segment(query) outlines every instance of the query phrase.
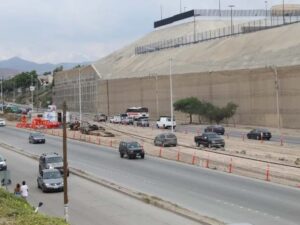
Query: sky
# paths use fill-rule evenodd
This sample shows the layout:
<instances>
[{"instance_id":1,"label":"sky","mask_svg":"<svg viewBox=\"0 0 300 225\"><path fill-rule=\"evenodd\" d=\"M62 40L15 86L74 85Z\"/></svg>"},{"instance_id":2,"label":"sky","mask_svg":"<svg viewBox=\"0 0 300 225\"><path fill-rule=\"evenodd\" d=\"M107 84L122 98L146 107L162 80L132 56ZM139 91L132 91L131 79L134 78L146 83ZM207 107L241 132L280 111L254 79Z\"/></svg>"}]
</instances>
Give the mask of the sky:
<instances>
[{"instance_id":1,"label":"sky","mask_svg":"<svg viewBox=\"0 0 300 225\"><path fill-rule=\"evenodd\" d=\"M0 60L6 59L17 56L32 61L40 63L51 63L72 62L95 61L115 51L154 30L153 26L153 22L160 19L162 10L162 17L168 17L180 12L180 4L181 10L200 9L217 9L219 5L219 0L0 0ZM228 5L234 4L236 9L264 9L266 6L265 0L221 0L221 9L228 9ZM267 7L277 4L282 4L283 0L267 0ZM285 0L286 4L293 3L300 4L300 0Z\"/></svg>"}]
</instances>

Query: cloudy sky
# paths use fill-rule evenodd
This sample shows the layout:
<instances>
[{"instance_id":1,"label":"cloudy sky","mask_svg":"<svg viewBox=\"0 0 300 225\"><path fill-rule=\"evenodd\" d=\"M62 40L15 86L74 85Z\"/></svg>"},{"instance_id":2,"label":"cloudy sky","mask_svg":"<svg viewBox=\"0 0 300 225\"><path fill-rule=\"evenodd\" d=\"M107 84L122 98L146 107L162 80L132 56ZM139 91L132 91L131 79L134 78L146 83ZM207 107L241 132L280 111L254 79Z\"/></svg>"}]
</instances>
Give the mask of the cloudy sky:
<instances>
[{"instance_id":1,"label":"cloudy sky","mask_svg":"<svg viewBox=\"0 0 300 225\"><path fill-rule=\"evenodd\" d=\"M162 6L163 17L167 17L179 13L181 1L182 10L197 9L218 8L219 0L103 0L0 0L0 60L6 59L12 57L17 56L40 63L49 62L53 63L64 62L72 62L91 61L96 60L133 41L149 32L153 31L153 21L160 19ZM236 9L247 9L252 8L261 9L265 9L265 0L221 0L221 8L225 9L231 4L236 5ZM268 0L268 6L276 4L282 4L282 0ZM300 3L300 0L285 0L286 3Z\"/></svg>"}]
</instances>

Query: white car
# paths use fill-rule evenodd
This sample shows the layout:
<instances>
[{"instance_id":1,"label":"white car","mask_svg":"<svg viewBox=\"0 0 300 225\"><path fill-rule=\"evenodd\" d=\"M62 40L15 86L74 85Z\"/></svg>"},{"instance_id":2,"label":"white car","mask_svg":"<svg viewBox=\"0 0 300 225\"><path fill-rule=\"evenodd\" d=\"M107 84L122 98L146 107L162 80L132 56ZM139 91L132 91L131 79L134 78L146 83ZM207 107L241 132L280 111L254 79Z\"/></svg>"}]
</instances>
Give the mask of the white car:
<instances>
[{"instance_id":1,"label":"white car","mask_svg":"<svg viewBox=\"0 0 300 225\"><path fill-rule=\"evenodd\" d=\"M4 119L0 118L0 126L6 126L6 123Z\"/></svg>"},{"instance_id":2,"label":"white car","mask_svg":"<svg viewBox=\"0 0 300 225\"><path fill-rule=\"evenodd\" d=\"M114 117L110 118L110 121L109 119L110 123L121 123L121 116L112 116Z\"/></svg>"},{"instance_id":3,"label":"white car","mask_svg":"<svg viewBox=\"0 0 300 225\"><path fill-rule=\"evenodd\" d=\"M162 128L167 129L172 127L173 125L174 130L176 126L176 122L174 118L173 117L173 122L171 121L171 117L167 116L162 116L164 117L160 117L159 121L158 119L156 123L157 128Z\"/></svg>"}]
</instances>

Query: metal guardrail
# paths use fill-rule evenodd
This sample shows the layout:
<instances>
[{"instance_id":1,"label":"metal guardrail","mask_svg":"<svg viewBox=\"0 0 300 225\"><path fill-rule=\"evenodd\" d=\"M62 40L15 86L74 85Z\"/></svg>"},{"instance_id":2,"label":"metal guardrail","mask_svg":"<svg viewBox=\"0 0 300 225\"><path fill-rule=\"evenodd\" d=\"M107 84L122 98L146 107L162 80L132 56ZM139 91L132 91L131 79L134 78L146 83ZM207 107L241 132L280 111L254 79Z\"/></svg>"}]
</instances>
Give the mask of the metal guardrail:
<instances>
[{"instance_id":1,"label":"metal guardrail","mask_svg":"<svg viewBox=\"0 0 300 225\"><path fill-rule=\"evenodd\" d=\"M187 35L171 39L164 40L156 42L151 43L146 45L138 46L135 49L135 54L144 54L171 48L175 48L183 46L211 40L221 38L253 32L274 28L300 22L300 16L278 17L277 16L271 18L252 21L240 24L237 24L230 26L198 33L196 31L194 27L194 33L191 35Z\"/></svg>"}]
</instances>

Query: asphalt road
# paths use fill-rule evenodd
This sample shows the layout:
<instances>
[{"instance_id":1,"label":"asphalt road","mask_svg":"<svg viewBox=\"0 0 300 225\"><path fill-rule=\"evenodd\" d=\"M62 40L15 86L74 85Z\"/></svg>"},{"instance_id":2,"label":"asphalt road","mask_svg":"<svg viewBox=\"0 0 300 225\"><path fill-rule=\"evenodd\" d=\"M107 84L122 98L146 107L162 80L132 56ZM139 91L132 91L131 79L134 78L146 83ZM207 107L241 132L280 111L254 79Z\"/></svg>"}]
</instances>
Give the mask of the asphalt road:
<instances>
[{"instance_id":1,"label":"asphalt road","mask_svg":"<svg viewBox=\"0 0 300 225\"><path fill-rule=\"evenodd\" d=\"M177 125L176 127L176 131L183 132L193 133L195 136L198 132L202 133L207 126L203 125ZM246 130L246 129L243 131L233 128L226 128L225 126L225 133L228 133L229 136L238 138L242 138L242 137L244 134L246 138L246 135L251 129ZM287 135L283 135L282 137L283 143L293 144L296 145L300 145L300 138L298 137ZM281 139L280 135L279 135L272 133L272 137L270 141L271 142L281 143Z\"/></svg>"},{"instance_id":2,"label":"asphalt road","mask_svg":"<svg viewBox=\"0 0 300 225\"><path fill-rule=\"evenodd\" d=\"M136 190L160 197L202 214L230 223L246 222L255 225L299 225L300 217L300 206L299 202L300 196L300 190L295 188L287 187L270 183L197 167L166 160L146 156L145 160L134 160L120 159L117 151L105 147L101 147L96 145L69 140L68 144L69 164L74 167L82 169L97 176ZM44 145L36 145L28 144L28 134L21 130L7 127L0 130L0 136L1 140L17 147L22 148L26 151L39 155L43 152L51 152L56 151L62 153L62 143L61 138L47 136L47 143Z\"/></svg>"},{"instance_id":3,"label":"asphalt road","mask_svg":"<svg viewBox=\"0 0 300 225\"><path fill-rule=\"evenodd\" d=\"M199 224L169 212L144 203L86 180L71 174L69 177L69 218L72 225L121 225L138 225L142 224L151 225L155 224L160 225L184 225L189 224L194 225ZM40 212L59 217L63 217L64 210L63 203L63 193L44 193L37 188L36 181L38 163L34 160L0 147L0 154L6 157L10 172L13 184L9 187L9 191L12 192L16 183L20 183L25 179L29 187L29 196L28 200L33 206L37 206L40 201L44 204L40 209Z\"/></svg>"}]
</instances>

